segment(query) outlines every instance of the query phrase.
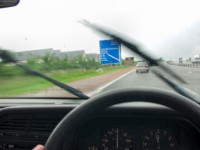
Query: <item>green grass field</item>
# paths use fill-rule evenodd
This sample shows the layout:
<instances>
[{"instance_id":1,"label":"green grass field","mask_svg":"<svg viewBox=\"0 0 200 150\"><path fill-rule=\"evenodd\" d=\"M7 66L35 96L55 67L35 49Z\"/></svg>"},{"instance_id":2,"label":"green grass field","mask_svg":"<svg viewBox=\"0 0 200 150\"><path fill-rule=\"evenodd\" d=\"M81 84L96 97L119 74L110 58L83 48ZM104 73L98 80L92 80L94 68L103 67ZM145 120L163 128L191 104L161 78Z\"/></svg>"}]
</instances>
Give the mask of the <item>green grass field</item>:
<instances>
[{"instance_id":1,"label":"green grass field","mask_svg":"<svg viewBox=\"0 0 200 150\"><path fill-rule=\"evenodd\" d=\"M0 77L0 97L7 97L18 96L30 93L31 92L38 92L47 88L54 86L53 84L41 78L29 75L17 75L15 76L4 77ZM82 69L70 70L60 70L52 71L45 74L61 82L66 83L82 79L87 78L93 77L99 75L104 74L115 71L128 68L127 66L119 66L117 67L113 67L107 68L102 72L95 72L97 71L91 69L86 71L80 70Z\"/></svg>"}]
</instances>

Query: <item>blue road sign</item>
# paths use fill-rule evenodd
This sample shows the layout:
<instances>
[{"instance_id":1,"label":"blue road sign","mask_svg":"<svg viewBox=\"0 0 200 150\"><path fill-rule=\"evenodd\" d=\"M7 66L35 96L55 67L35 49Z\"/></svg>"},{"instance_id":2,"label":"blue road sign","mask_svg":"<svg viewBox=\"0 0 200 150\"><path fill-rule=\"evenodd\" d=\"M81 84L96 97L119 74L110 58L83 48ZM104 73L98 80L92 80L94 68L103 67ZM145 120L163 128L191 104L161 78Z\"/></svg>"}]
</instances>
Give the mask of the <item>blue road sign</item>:
<instances>
[{"instance_id":1,"label":"blue road sign","mask_svg":"<svg viewBox=\"0 0 200 150\"><path fill-rule=\"evenodd\" d=\"M101 64L120 64L121 62L121 47L120 43L115 40L103 40L101 41L100 42L100 60Z\"/></svg>"}]
</instances>

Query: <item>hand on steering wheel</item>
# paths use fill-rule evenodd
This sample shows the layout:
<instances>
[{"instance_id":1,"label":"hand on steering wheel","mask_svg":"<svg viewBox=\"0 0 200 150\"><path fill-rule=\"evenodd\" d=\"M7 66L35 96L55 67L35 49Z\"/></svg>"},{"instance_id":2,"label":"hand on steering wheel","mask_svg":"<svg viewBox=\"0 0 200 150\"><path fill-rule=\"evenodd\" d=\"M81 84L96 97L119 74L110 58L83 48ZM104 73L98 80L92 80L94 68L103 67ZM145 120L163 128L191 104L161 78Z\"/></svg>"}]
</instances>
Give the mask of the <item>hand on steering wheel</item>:
<instances>
[{"instance_id":1,"label":"hand on steering wheel","mask_svg":"<svg viewBox=\"0 0 200 150\"><path fill-rule=\"evenodd\" d=\"M32 149L34 150L44 150L44 146L42 145L37 145L37 146Z\"/></svg>"}]
</instances>

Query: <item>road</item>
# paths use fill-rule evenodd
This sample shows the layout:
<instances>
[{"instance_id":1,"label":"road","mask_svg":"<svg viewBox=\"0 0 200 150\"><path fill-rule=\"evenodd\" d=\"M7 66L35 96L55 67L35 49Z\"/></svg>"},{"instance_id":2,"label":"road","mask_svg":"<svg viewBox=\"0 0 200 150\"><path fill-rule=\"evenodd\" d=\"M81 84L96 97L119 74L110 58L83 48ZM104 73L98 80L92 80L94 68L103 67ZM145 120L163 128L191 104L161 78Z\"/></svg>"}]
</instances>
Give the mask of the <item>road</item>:
<instances>
[{"instance_id":1,"label":"road","mask_svg":"<svg viewBox=\"0 0 200 150\"><path fill-rule=\"evenodd\" d=\"M151 71L148 73L142 73L136 74L135 70L135 66L131 68L107 74L103 74L98 76L86 79L75 81L67 84L82 91L87 95L90 97L91 96L108 91L121 88L136 87L152 87L166 90L171 91L175 91L172 89L162 81L155 76ZM200 68L191 68L175 66L169 66L172 70L183 77L188 83L188 84L182 85L197 93L200 95ZM25 94L27 95L22 95L21 97L54 97L74 97L72 94L68 93L62 89L57 87L52 87L45 90L41 90L40 92ZM172 79L177 82L179 82L171 77L168 78ZM153 66L150 70L154 68L157 68Z\"/></svg>"},{"instance_id":2,"label":"road","mask_svg":"<svg viewBox=\"0 0 200 150\"><path fill-rule=\"evenodd\" d=\"M77 89L81 91L85 94L89 96L94 95L94 91L97 93L96 91L99 91L99 88L103 87L106 83L109 83L114 80L120 77L134 69L136 67L133 67L135 66L113 72L112 72L105 74L101 74L100 72L100 75L88 78L75 81L69 83L65 83L68 85ZM30 93L23 95L19 96L22 97L75 97L74 95L56 86L52 86L52 87L45 89L40 89L35 92Z\"/></svg>"},{"instance_id":3,"label":"road","mask_svg":"<svg viewBox=\"0 0 200 150\"><path fill-rule=\"evenodd\" d=\"M152 87L167 90L173 91L171 88L162 81L155 76L152 72L136 74L135 70L134 69L131 73L113 83L101 90L101 92L103 92L116 89L128 87L142 87L140 86L147 87ZM188 84L185 84L182 86L186 87L194 92L198 93L200 96L200 68L191 68L174 66L170 66L171 69L185 79ZM172 78L173 77L167 76L169 77L178 83L180 83L179 82ZM150 68L153 69L155 69L155 67Z\"/></svg>"}]
</instances>

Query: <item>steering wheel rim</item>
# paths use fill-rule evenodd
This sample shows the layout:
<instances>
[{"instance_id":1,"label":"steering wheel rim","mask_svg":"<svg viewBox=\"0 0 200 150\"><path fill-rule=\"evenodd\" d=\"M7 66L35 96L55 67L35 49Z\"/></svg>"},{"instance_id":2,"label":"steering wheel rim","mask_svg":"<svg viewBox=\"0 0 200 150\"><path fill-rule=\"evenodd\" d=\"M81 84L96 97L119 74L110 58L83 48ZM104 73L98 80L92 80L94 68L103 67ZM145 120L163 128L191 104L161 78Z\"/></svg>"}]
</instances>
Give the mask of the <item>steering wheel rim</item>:
<instances>
[{"instance_id":1,"label":"steering wheel rim","mask_svg":"<svg viewBox=\"0 0 200 150\"><path fill-rule=\"evenodd\" d=\"M110 92L105 93L91 98L75 108L63 118L60 122L56 127L49 137L45 145L45 150L55 150L62 149L64 141L67 141L69 145L72 143L74 133L77 128L83 120L89 116L94 114L101 110L116 104L127 102L149 102L158 104L166 106L175 110L183 114L190 120L200 128L200 120L196 118L200 118L200 105L187 98L182 96L175 93L169 92L163 90L144 88L129 88L127 89L123 89L117 90Z\"/></svg>"}]
</instances>

